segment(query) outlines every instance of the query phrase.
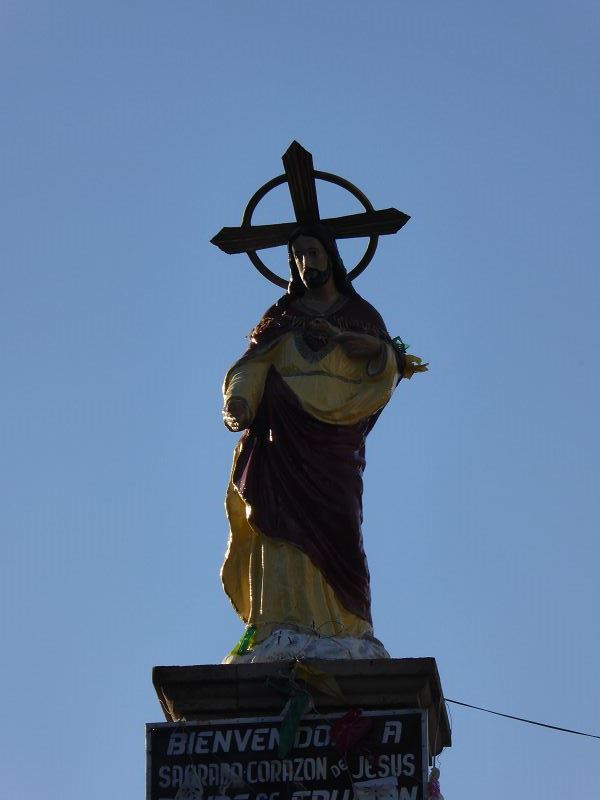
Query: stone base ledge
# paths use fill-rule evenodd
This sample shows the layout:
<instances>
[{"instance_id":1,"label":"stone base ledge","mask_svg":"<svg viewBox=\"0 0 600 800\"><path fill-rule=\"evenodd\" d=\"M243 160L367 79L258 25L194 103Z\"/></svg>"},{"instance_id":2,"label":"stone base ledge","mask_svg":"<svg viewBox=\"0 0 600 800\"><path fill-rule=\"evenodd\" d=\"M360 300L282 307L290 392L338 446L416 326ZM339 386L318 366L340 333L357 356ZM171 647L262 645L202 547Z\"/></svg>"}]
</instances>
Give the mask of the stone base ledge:
<instances>
[{"instance_id":1,"label":"stone base ledge","mask_svg":"<svg viewBox=\"0 0 600 800\"><path fill-rule=\"evenodd\" d=\"M451 732L435 658L405 658L399 659L356 660L306 660L301 663L335 677L345 699L331 696L309 686L317 708L323 712L343 711L355 706L370 710L385 709L427 709L428 717L430 757L439 754L443 748L451 746ZM294 661L269 663L181 666L157 666L153 668L152 680L166 720L170 722L275 715L280 714L285 701L281 694L267 685L267 678L290 673Z\"/></svg>"}]
</instances>

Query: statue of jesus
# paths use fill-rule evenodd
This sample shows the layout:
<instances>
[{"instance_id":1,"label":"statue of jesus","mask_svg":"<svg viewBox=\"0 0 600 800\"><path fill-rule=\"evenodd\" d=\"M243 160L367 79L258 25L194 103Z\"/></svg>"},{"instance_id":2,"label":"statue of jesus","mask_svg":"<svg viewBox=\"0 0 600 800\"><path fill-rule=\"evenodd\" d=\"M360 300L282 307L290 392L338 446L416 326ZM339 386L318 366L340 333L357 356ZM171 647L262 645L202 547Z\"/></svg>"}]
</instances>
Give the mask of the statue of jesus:
<instances>
[{"instance_id":1,"label":"statue of jesus","mask_svg":"<svg viewBox=\"0 0 600 800\"><path fill-rule=\"evenodd\" d=\"M229 370L224 380L224 424L232 431L244 431L235 451L225 504L231 533L221 575L224 589L247 628L242 640L226 661L265 661L296 657L329 658L373 658L390 657L373 633L369 574L361 531L365 440L400 379L428 367L391 340L380 314L353 289L331 231L321 222L297 225L288 242L290 277L287 293L269 308L250 335L248 350Z\"/></svg>"}]
</instances>

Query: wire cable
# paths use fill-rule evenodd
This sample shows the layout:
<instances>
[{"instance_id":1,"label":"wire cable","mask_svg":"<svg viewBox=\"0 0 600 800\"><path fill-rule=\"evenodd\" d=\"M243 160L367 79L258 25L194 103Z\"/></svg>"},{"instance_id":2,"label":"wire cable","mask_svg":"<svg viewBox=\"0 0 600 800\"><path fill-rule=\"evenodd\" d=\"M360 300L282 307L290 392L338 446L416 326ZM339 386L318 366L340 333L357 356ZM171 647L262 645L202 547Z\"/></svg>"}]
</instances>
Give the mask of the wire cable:
<instances>
[{"instance_id":1,"label":"wire cable","mask_svg":"<svg viewBox=\"0 0 600 800\"><path fill-rule=\"evenodd\" d=\"M445 702L481 711L495 715L550 729L591 738L600 739L600 735L593 734L585 732L570 729L524 718L519 717L473 705L463 702L444 698Z\"/></svg>"}]
</instances>

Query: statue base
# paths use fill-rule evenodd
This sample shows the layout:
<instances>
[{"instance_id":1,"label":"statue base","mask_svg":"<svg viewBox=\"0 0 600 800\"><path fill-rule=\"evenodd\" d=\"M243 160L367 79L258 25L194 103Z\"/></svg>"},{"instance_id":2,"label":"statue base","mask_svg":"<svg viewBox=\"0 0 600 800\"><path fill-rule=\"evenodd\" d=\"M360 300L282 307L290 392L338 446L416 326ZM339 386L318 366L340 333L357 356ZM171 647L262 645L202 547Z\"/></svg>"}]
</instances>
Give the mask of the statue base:
<instances>
[{"instance_id":1,"label":"statue base","mask_svg":"<svg viewBox=\"0 0 600 800\"><path fill-rule=\"evenodd\" d=\"M429 759L439 754L443 748L451 746L451 733L435 658L411 658L399 659L383 658L371 660L303 659L301 663L324 676L333 677L340 691L337 697L312 685L306 686L319 713L344 712L357 707L371 711L395 709L417 709L426 711ZM153 669L152 680L167 722L181 722L281 715L286 699L274 686L273 680L290 673L296 661L187 666L158 666Z\"/></svg>"},{"instance_id":2,"label":"statue base","mask_svg":"<svg viewBox=\"0 0 600 800\"><path fill-rule=\"evenodd\" d=\"M346 636L324 636L312 631L308 632L289 625L274 629L264 641L240 655L234 650L223 659L222 664L259 663L289 661L294 659L307 660L321 659L334 660L348 659L353 660L367 660L390 659L389 654L381 642L373 636L354 637Z\"/></svg>"}]
</instances>

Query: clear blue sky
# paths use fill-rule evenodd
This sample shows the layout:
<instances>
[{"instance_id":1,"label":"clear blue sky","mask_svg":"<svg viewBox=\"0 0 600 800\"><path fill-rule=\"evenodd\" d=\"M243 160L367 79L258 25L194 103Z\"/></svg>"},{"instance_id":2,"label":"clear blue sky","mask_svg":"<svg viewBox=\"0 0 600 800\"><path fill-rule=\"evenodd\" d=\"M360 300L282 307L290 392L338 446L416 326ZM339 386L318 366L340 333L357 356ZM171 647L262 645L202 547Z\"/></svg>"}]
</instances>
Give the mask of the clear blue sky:
<instances>
[{"instance_id":1,"label":"clear blue sky","mask_svg":"<svg viewBox=\"0 0 600 800\"><path fill-rule=\"evenodd\" d=\"M598 261L600 8L595 0L484 3L473 0L270 2L4 0L0 5L1 169L0 418L3 725L0 731L3 798L141 798L144 790L144 722L162 719L149 677L152 665L220 662L242 630L220 587L218 573L226 542L223 497L234 441L220 421L220 384L226 368L244 348L244 335L278 294L242 256L224 256L208 240L224 225L238 225L245 202L259 185L281 172L280 156L294 138L313 152L317 168L343 175L363 189L377 207L397 206L413 217L398 236L382 239L375 262L355 285L432 370L402 384L369 440L364 535L372 575L376 632L394 656L436 656L447 697L599 734L598 640L600 331ZM591 797L597 789L600 741L556 733L453 707L454 747L442 755L442 790L448 800ZM326 214L358 210L345 195L325 191L321 205ZM290 218L283 191L261 210L262 221ZM284 253L274 249L270 261L284 272Z\"/></svg>"}]
</instances>

